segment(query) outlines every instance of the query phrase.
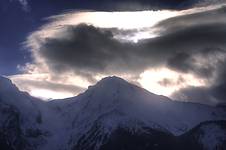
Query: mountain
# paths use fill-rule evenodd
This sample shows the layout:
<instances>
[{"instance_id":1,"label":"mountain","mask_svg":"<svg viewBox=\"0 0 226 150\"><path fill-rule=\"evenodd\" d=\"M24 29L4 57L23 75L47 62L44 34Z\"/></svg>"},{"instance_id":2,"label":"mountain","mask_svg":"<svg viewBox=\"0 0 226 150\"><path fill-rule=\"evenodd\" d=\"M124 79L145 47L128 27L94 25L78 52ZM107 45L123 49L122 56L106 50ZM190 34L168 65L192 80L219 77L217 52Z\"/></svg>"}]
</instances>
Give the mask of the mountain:
<instances>
[{"instance_id":1,"label":"mountain","mask_svg":"<svg viewBox=\"0 0 226 150\"><path fill-rule=\"evenodd\" d=\"M24 92L19 91L17 87L9 80L0 76L0 149L9 150L51 150L122 150L148 150L152 149L159 150L166 150L170 149L175 150L188 150L192 149L197 150L215 150L216 148L224 150L226 147L226 112L224 107L213 107L199 104L183 102L173 101L166 97L153 94L118 77L108 77L103 79L93 86L90 86L87 91L75 97L59 100L55 100L47 102L35 98Z\"/></svg>"},{"instance_id":2,"label":"mountain","mask_svg":"<svg viewBox=\"0 0 226 150\"><path fill-rule=\"evenodd\" d=\"M18 89L10 80L0 76L0 142L0 149L8 150L15 150L15 149L19 150L35 148L44 141L43 137L44 133L41 126L42 120L41 112L36 105L40 105L38 104L42 102L37 99L32 97L28 94L24 92L19 91Z\"/></svg>"}]
</instances>

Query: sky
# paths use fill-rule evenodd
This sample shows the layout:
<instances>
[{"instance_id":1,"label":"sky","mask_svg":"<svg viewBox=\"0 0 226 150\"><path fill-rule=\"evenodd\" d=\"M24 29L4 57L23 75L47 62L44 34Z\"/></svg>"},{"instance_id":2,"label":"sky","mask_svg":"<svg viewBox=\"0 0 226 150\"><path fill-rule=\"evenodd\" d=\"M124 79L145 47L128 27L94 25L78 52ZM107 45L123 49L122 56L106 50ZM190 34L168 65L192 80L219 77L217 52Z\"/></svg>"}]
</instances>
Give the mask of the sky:
<instances>
[{"instance_id":1,"label":"sky","mask_svg":"<svg viewBox=\"0 0 226 150\"><path fill-rule=\"evenodd\" d=\"M142 87L155 94L167 96L174 100L193 102L214 105L226 102L226 0L170 0L113 0L72 0L68 1L60 0L0 0L0 75L7 76L18 86L20 90L25 91L34 96L46 99L59 99L74 96L82 92L102 78L108 76L118 76L132 83Z\"/></svg>"}]
</instances>

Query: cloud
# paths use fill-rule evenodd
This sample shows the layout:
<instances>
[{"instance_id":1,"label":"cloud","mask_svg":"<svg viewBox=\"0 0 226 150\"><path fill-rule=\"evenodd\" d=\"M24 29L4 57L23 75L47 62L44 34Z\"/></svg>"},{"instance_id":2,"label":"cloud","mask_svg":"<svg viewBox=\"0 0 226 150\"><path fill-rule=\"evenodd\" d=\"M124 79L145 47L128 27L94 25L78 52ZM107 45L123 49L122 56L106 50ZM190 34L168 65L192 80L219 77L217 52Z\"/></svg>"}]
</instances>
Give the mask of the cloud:
<instances>
[{"instance_id":1,"label":"cloud","mask_svg":"<svg viewBox=\"0 0 226 150\"><path fill-rule=\"evenodd\" d=\"M217 7L210 7L209 11L207 8L205 11L201 11L180 16L167 19L164 20L158 23L156 26L161 29L162 30L160 30L162 34L167 34L170 32L174 32L178 31L191 27L196 27L210 24L209 25L217 23L217 24L226 22L225 17L226 7L225 5L221 5Z\"/></svg>"},{"instance_id":2,"label":"cloud","mask_svg":"<svg viewBox=\"0 0 226 150\"><path fill-rule=\"evenodd\" d=\"M202 6L206 6L214 4L217 4L225 2L225 0L177 0L100 0L102 1L96 0L91 0L93 1L88 0L85 0L81 1L74 2L75 6L77 5L85 9L89 8L89 9L101 11L131 11L150 10L160 10L164 9L179 10L191 8L197 6L201 7Z\"/></svg>"},{"instance_id":3,"label":"cloud","mask_svg":"<svg viewBox=\"0 0 226 150\"><path fill-rule=\"evenodd\" d=\"M175 99L181 100L189 102L200 103L205 104L216 105L219 101L212 96L209 88L205 87L206 86L200 87L195 87L191 86L180 90L179 92L176 92L171 96Z\"/></svg>"},{"instance_id":4,"label":"cloud","mask_svg":"<svg viewBox=\"0 0 226 150\"><path fill-rule=\"evenodd\" d=\"M12 1L16 1L19 2L22 7L23 10L27 12L30 10L30 7L28 3L28 0L10 0L12 3Z\"/></svg>"},{"instance_id":5,"label":"cloud","mask_svg":"<svg viewBox=\"0 0 226 150\"><path fill-rule=\"evenodd\" d=\"M45 39L45 43L41 47L39 51L40 57L44 58L46 62L53 71L62 72L66 70L70 70L75 71L80 70L80 72L92 73L100 73L123 72L129 72L137 70L141 67L141 71L145 66L143 63L142 65L133 60L141 61L143 62L147 61L142 55L144 50L141 49L141 53L138 52L139 45L138 47L135 43L125 42L123 43L113 38L113 33L110 31L100 29L90 25L81 24L77 26L72 26L66 27L66 30L64 32L64 36L60 38L53 38Z\"/></svg>"},{"instance_id":6,"label":"cloud","mask_svg":"<svg viewBox=\"0 0 226 150\"><path fill-rule=\"evenodd\" d=\"M106 6L108 9L115 10L123 10L121 11L130 10L136 10L153 9L157 9L155 10L164 9L183 9L191 7L195 2L194 1L180 0L148 0L150 1L145 0L141 0L137 1L133 0L126 0L122 1L118 0L104 0L106 1L102 1L102 6Z\"/></svg>"},{"instance_id":7,"label":"cloud","mask_svg":"<svg viewBox=\"0 0 226 150\"><path fill-rule=\"evenodd\" d=\"M172 47L176 50L174 54L171 58L167 60L167 66L172 69L180 72L189 73L195 74L201 78L208 80L208 84L205 86L196 87L190 86L183 88L172 95L173 98L183 100L196 102L210 104L215 104L220 101L225 102L224 90L226 86L225 84L226 50L225 41L226 43L226 32L225 10L224 5L222 8L204 12L171 18L160 22L157 26L162 29L160 32L167 36L174 35L168 38L168 42L177 47ZM181 44L174 44L175 39L180 39L178 42ZM169 45L164 43L164 46L169 46ZM178 50L183 49L185 50Z\"/></svg>"},{"instance_id":8,"label":"cloud","mask_svg":"<svg viewBox=\"0 0 226 150\"><path fill-rule=\"evenodd\" d=\"M189 73L189 72L197 75L203 78L213 78L213 76L216 76L216 71L218 72L221 65L225 63L226 57L226 51L222 49L214 48L207 48L197 52L189 54L185 53L180 53L175 55L175 56L168 60L168 66L173 69L177 71L179 71Z\"/></svg>"},{"instance_id":9,"label":"cloud","mask_svg":"<svg viewBox=\"0 0 226 150\"><path fill-rule=\"evenodd\" d=\"M220 103L225 103L226 96L225 95L226 85L225 81L222 82L225 82L218 85L213 85L209 87L204 86L196 87L191 86L189 87L183 88L179 91L172 94L172 96L174 99L186 101L190 102L206 104L211 105L216 105Z\"/></svg>"},{"instance_id":10,"label":"cloud","mask_svg":"<svg viewBox=\"0 0 226 150\"><path fill-rule=\"evenodd\" d=\"M51 18L50 22L31 34L25 44L31 51L34 61L26 66L22 67L25 73L36 74L47 73L50 78L45 84L40 85L45 88L47 84L57 81L62 85L70 73L70 79L77 77L87 82L86 85L93 84L103 76L112 75L117 75L125 78L135 83L145 83L145 81L140 79L145 72L154 68L168 68L175 76L179 76L175 81L162 75L162 78L155 81L162 87L172 87L177 90L172 97L177 98L181 95L181 99L189 99L191 97L198 102L204 103L210 103L213 101L223 101L222 92L224 87L225 76L224 78L226 59L226 32L225 7L215 8L215 7L207 10L201 9L201 11L196 9L183 12L176 13L180 16L167 18L156 25L130 28L120 28L115 22L117 19L112 21L108 27L102 25L105 21L98 19L89 24L89 15L97 12L86 12L86 15L74 12ZM117 37L132 37L134 34L139 35L140 31L149 33L155 31L156 35L152 37L141 38L137 42L127 41ZM78 17L82 17L77 20L86 20L88 16L88 21L81 24L81 22L73 22ZM68 91L78 87L69 86ZM191 79L198 82L190 84ZM77 83L80 88L83 83ZM35 85L36 83L29 82L29 84ZM202 101L201 97L205 98L205 102ZM54 78L60 76L59 80Z\"/></svg>"},{"instance_id":11,"label":"cloud","mask_svg":"<svg viewBox=\"0 0 226 150\"><path fill-rule=\"evenodd\" d=\"M199 51L209 47L218 48L224 48L226 44L226 37L225 39L226 32L225 23L221 20L217 23L211 23L192 25L183 29L179 29L175 30L168 26L168 22L172 20L169 20L156 27L165 29L166 31L159 36L154 38L143 40L137 43L127 42L122 42L114 38L115 33L124 33L126 30L114 29L115 30L104 28L95 27L92 25L83 24L77 25L67 25L60 27L60 32L46 38L34 36L29 44L38 43L39 45L39 50L33 52L43 59L50 69L59 72L72 69L72 71L81 70L86 73L109 73L118 71L119 72L141 72L149 67L161 65L167 60L170 59L179 53L185 53L187 50L190 53L195 53L195 51ZM186 16L187 15L176 18L179 20L174 23L180 25L180 22L185 20ZM224 11L215 10L221 16ZM201 16L197 19L201 20L202 15L195 14ZM206 11L204 15L209 14ZM127 33L133 33L133 30ZM212 9L209 13L212 13ZM175 21L175 18L171 19ZM165 23L167 27L163 25ZM41 44L38 42L41 41Z\"/></svg>"},{"instance_id":12,"label":"cloud","mask_svg":"<svg viewBox=\"0 0 226 150\"><path fill-rule=\"evenodd\" d=\"M204 78L208 79L208 83L206 86L194 87L190 86L182 88L178 91L172 94L173 99L178 99L188 101L203 103L208 104L216 104L220 102L224 102L225 103L226 98L225 94L226 86L226 51L220 50L213 50L213 48L210 52L210 50L204 54L202 54L203 60L198 62L200 63L196 65L197 61L190 62L191 67L186 69L190 71L197 73L203 78ZM176 68L179 69L181 68Z\"/></svg>"},{"instance_id":13,"label":"cloud","mask_svg":"<svg viewBox=\"0 0 226 150\"><path fill-rule=\"evenodd\" d=\"M20 75L16 75L10 76L10 80L11 78L13 82L16 83L20 90L28 92L32 95L34 96L38 96L45 99L54 98L61 98L70 97L76 95L81 92L84 91L84 87L77 86L74 84L73 84L76 80L76 79L73 81L64 77L51 75L50 77L49 74L35 74L37 75L31 74L22 74ZM43 93L43 91L47 91L52 92L50 93L54 95L48 95L48 92L47 93ZM40 91L42 93L36 93ZM68 74L67 77L70 77Z\"/></svg>"}]
</instances>

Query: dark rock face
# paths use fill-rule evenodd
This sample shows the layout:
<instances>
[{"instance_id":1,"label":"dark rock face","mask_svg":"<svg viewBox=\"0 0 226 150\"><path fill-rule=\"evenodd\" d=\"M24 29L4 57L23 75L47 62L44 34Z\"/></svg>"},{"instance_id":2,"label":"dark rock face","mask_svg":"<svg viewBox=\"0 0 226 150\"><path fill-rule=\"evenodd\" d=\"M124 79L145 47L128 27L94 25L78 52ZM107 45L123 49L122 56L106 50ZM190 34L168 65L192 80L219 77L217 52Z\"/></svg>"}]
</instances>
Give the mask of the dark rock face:
<instances>
[{"instance_id":1,"label":"dark rock face","mask_svg":"<svg viewBox=\"0 0 226 150\"><path fill-rule=\"evenodd\" d=\"M220 121L208 121L200 123L199 125L192 129L188 132L180 136L180 141L183 141L179 144L183 145L185 141L187 144L187 145L191 147L191 149L203 150L207 149L208 145L211 145L211 148L208 149L219 150L226 150L226 121L224 120ZM205 141L202 140L207 139L210 138L212 139L208 141L207 140ZM217 142L218 143L214 143L213 141Z\"/></svg>"},{"instance_id":2,"label":"dark rock face","mask_svg":"<svg viewBox=\"0 0 226 150\"><path fill-rule=\"evenodd\" d=\"M100 150L116 150L114 149L121 150L159 150L172 149L174 146L175 139L174 136L171 135L160 131L150 129L146 129L145 128L146 132L141 132L133 133L126 129L125 129L120 128L115 131L107 142L102 146L101 146Z\"/></svg>"},{"instance_id":3,"label":"dark rock face","mask_svg":"<svg viewBox=\"0 0 226 150\"><path fill-rule=\"evenodd\" d=\"M23 122L21 118L21 114L18 109L13 106L3 103L0 98L0 150L33 150L37 148L38 144L39 143L33 143L32 140L35 141L35 140L43 142L43 136L47 136L47 132L44 132L39 129L35 128L31 128L23 126Z\"/></svg>"},{"instance_id":4,"label":"dark rock face","mask_svg":"<svg viewBox=\"0 0 226 150\"><path fill-rule=\"evenodd\" d=\"M141 129L138 131L131 129L119 127L119 128L109 135L105 134L105 135L101 134L102 130L101 126L96 126L98 125L93 126L89 132L80 138L79 142L77 144L74 148L74 150L92 150L96 149L101 150L207 150L205 143L200 142L202 137L210 133L205 133L209 131L202 130L202 128L207 127L212 128L212 125L222 130L222 134L221 139L215 139L220 141L214 148L213 150L226 150L226 121L207 121L209 122L204 122L199 125L188 132L180 136L175 136L169 133L159 131L155 129L145 128ZM100 141L104 143L101 145L97 145Z\"/></svg>"},{"instance_id":5,"label":"dark rock face","mask_svg":"<svg viewBox=\"0 0 226 150\"><path fill-rule=\"evenodd\" d=\"M172 148L174 145L176 139L172 134L144 127L143 128L138 130L136 129L132 129L120 127L110 134L103 134L103 130L104 130L101 126L95 125L86 134L80 138L78 142L75 146L73 150L92 150L96 149L101 150L146 150L155 149L162 150L166 149L170 147ZM103 143L100 146L99 143Z\"/></svg>"},{"instance_id":6,"label":"dark rock face","mask_svg":"<svg viewBox=\"0 0 226 150\"><path fill-rule=\"evenodd\" d=\"M13 107L2 103L0 103L0 111L2 122L0 130L0 149L5 150L15 150L13 149L21 150L26 149L27 146L28 148L28 144L25 139L20 125L20 117L19 113L16 108Z\"/></svg>"},{"instance_id":7,"label":"dark rock face","mask_svg":"<svg viewBox=\"0 0 226 150\"><path fill-rule=\"evenodd\" d=\"M79 139L77 143L74 147L73 150L94 150L97 146L98 148L98 143L100 143L104 142L108 139L108 135L107 134L103 134L103 129L100 125L96 124L90 129L90 130Z\"/></svg>"}]
</instances>

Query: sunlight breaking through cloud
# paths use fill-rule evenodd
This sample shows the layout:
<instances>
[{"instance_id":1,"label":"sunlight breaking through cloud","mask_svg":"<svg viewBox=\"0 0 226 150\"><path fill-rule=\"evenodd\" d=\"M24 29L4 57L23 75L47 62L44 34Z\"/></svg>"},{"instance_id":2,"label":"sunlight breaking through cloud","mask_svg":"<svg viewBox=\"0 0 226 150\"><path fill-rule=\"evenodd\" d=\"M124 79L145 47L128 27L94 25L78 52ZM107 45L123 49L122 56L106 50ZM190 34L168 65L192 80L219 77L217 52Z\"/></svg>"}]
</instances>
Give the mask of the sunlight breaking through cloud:
<instances>
[{"instance_id":1,"label":"sunlight breaking through cloud","mask_svg":"<svg viewBox=\"0 0 226 150\"><path fill-rule=\"evenodd\" d=\"M216 23L219 27L217 31L213 30L217 37L222 27L221 25L223 16L220 4L215 6L201 7L178 11L167 10L149 11L119 12L72 11L46 18L48 22L29 35L24 43L25 47L32 53L33 62L28 63L24 66L17 66L22 73L11 77L21 90L27 91L35 96L42 97L41 93L48 91L49 95L44 94L46 98L63 98L77 94L84 90L90 85L94 84L101 78L111 75L115 75L121 77L146 89L154 93L169 96L173 93L189 86L199 87L208 86L210 80L196 75L206 69L215 68L208 61L204 61L202 54L196 56L195 50L200 51L204 49L202 42L206 42L205 36L206 32L201 30L197 30L200 21L205 28L209 28L209 24ZM225 47L221 40L212 40L207 44L214 45L221 44L220 48ZM188 71L180 70L177 65L187 65L187 69L197 69L194 71ZM220 58L211 56L211 59L215 59L216 65L221 61L225 61ZM194 41L188 40L192 34L199 35L194 37ZM177 55L185 57L183 60L177 59ZM174 62L169 67L169 61ZM201 16L212 17L205 19ZM212 15L205 15L206 12L210 13ZM174 64L177 60L182 62ZM202 67L204 66L211 66L208 68ZM217 73L213 69L212 73ZM173 20L174 24L170 24Z\"/></svg>"},{"instance_id":2,"label":"sunlight breaking through cloud","mask_svg":"<svg viewBox=\"0 0 226 150\"><path fill-rule=\"evenodd\" d=\"M206 86L207 84L205 80L204 79L200 79L191 74L187 73L181 73L165 68L159 68L155 69L150 69L145 71L140 75L140 79L138 81L141 85L143 87L151 92L152 92L159 95L172 96L170 95L177 91L188 86L195 86L197 87L202 86Z\"/></svg>"}]
</instances>

